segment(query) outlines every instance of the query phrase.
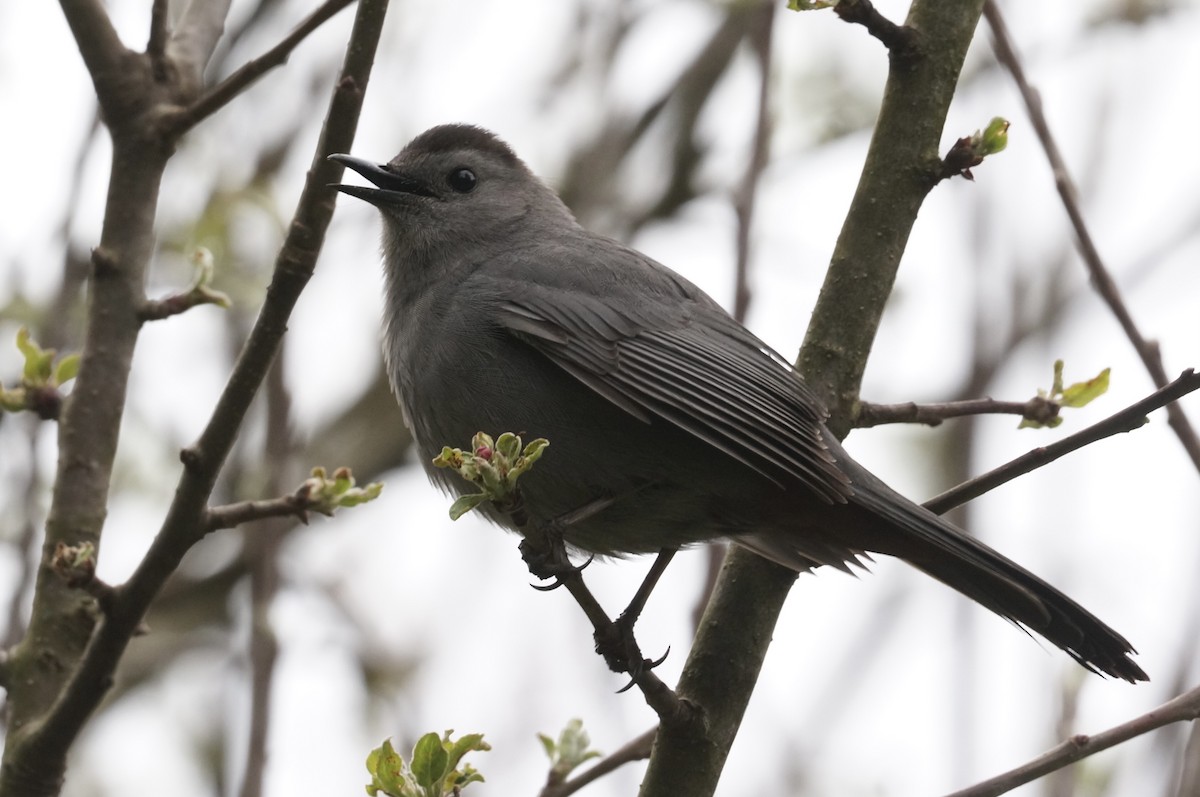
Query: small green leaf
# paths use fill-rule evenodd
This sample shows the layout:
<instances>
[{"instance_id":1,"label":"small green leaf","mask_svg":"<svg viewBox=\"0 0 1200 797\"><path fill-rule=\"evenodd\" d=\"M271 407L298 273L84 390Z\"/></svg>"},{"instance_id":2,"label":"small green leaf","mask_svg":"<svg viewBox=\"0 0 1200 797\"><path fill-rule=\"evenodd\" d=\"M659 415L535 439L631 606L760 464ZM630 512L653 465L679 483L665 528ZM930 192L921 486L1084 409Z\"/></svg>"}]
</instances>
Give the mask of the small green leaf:
<instances>
[{"instance_id":1,"label":"small green leaf","mask_svg":"<svg viewBox=\"0 0 1200 797\"><path fill-rule=\"evenodd\" d=\"M435 733L431 732L422 736L413 748L411 768L416 784L428 791L439 785L447 772L448 755L439 736ZM436 790L429 793L436 794Z\"/></svg>"},{"instance_id":2,"label":"small green leaf","mask_svg":"<svg viewBox=\"0 0 1200 797\"><path fill-rule=\"evenodd\" d=\"M379 748L372 750L367 759L367 768L372 777L372 782L366 788L367 794L373 796L381 793L390 797L406 797L405 792L407 781L404 775L404 761L391 744L390 740L385 740Z\"/></svg>"},{"instance_id":3,"label":"small green leaf","mask_svg":"<svg viewBox=\"0 0 1200 797\"><path fill-rule=\"evenodd\" d=\"M1042 428L1057 428L1063 421L1062 417L1057 415L1045 422L1029 418L1023 418L1018 425L1018 429L1031 428L1037 429Z\"/></svg>"},{"instance_id":4,"label":"small green leaf","mask_svg":"<svg viewBox=\"0 0 1200 797\"><path fill-rule=\"evenodd\" d=\"M338 507L352 507L369 502L379 497L383 488L383 483L370 483L364 487L360 488L355 487L347 490L338 500Z\"/></svg>"},{"instance_id":5,"label":"small green leaf","mask_svg":"<svg viewBox=\"0 0 1200 797\"><path fill-rule=\"evenodd\" d=\"M75 378L79 370L81 359L79 353L73 353L62 358L55 369L53 379L55 385L60 386L69 381Z\"/></svg>"},{"instance_id":6,"label":"small green leaf","mask_svg":"<svg viewBox=\"0 0 1200 797\"><path fill-rule=\"evenodd\" d=\"M444 743L449 757L448 768L452 769L457 768L460 761L468 752L477 751L487 751L491 749L490 745L483 741L483 734L477 733L465 734L455 742L451 740L451 730L445 732Z\"/></svg>"},{"instance_id":7,"label":"small green leaf","mask_svg":"<svg viewBox=\"0 0 1200 797\"><path fill-rule=\"evenodd\" d=\"M510 460L516 459L520 454L521 439L513 433L505 432L497 439L495 449L505 457Z\"/></svg>"},{"instance_id":8,"label":"small green leaf","mask_svg":"<svg viewBox=\"0 0 1200 797\"><path fill-rule=\"evenodd\" d=\"M977 152L982 156L997 154L1005 149L1008 141L1007 134L1010 124L1007 120L1001 117L994 117L980 135L980 144Z\"/></svg>"},{"instance_id":9,"label":"small green leaf","mask_svg":"<svg viewBox=\"0 0 1200 797\"><path fill-rule=\"evenodd\" d=\"M454 501L450 508L449 513L451 519L456 520L488 499L487 495L483 493L475 493L461 496Z\"/></svg>"},{"instance_id":10,"label":"small green leaf","mask_svg":"<svg viewBox=\"0 0 1200 797\"><path fill-rule=\"evenodd\" d=\"M4 389L0 384L0 409L10 412L20 412L27 409L27 394L25 390L19 387L11 390Z\"/></svg>"},{"instance_id":11,"label":"small green leaf","mask_svg":"<svg viewBox=\"0 0 1200 797\"><path fill-rule=\"evenodd\" d=\"M1064 361L1061 359L1057 359L1054 364L1052 387L1049 394L1051 398L1056 398L1062 394L1063 388L1063 379Z\"/></svg>"},{"instance_id":12,"label":"small green leaf","mask_svg":"<svg viewBox=\"0 0 1200 797\"><path fill-rule=\"evenodd\" d=\"M43 385L48 381L51 375L51 364L56 353L54 349L43 350L31 337L29 331L26 327L21 327L18 331L16 337L16 344L25 359L23 370L23 377L25 382L31 385Z\"/></svg>"},{"instance_id":13,"label":"small green leaf","mask_svg":"<svg viewBox=\"0 0 1200 797\"><path fill-rule=\"evenodd\" d=\"M559 782L564 781L572 771L586 761L600 756L600 752L590 749L590 739L580 719L576 718L569 721L560 733L557 742L552 741L545 735L539 733L539 738L551 761L552 777Z\"/></svg>"},{"instance_id":14,"label":"small green leaf","mask_svg":"<svg viewBox=\"0 0 1200 797\"><path fill-rule=\"evenodd\" d=\"M538 733L537 736L542 745L547 757L553 761L556 749L555 741L547 735L542 733Z\"/></svg>"},{"instance_id":15,"label":"small green leaf","mask_svg":"<svg viewBox=\"0 0 1200 797\"><path fill-rule=\"evenodd\" d=\"M444 446L441 453L431 461L435 467L457 469L462 466L464 457L463 452L459 449L453 449L448 446Z\"/></svg>"},{"instance_id":16,"label":"small green leaf","mask_svg":"<svg viewBox=\"0 0 1200 797\"><path fill-rule=\"evenodd\" d=\"M1088 381L1075 383L1063 389L1061 402L1063 406L1072 407L1083 407L1107 391L1109 387L1109 380L1111 368L1106 368L1097 375Z\"/></svg>"}]
</instances>

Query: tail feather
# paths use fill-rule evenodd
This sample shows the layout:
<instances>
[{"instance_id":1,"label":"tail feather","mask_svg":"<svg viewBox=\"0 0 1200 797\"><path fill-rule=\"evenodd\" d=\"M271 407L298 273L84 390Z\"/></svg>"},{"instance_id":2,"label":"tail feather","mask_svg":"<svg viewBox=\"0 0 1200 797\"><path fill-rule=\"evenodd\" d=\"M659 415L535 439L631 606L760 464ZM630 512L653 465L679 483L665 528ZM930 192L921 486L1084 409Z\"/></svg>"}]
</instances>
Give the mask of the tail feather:
<instances>
[{"instance_id":1,"label":"tail feather","mask_svg":"<svg viewBox=\"0 0 1200 797\"><path fill-rule=\"evenodd\" d=\"M862 468L851 474L856 489L850 503L867 511L872 518L854 532L854 545L868 551L892 555L902 559L1005 618L1044 637L1089 670L1133 682L1149 680L1144 671L1129 657L1135 650L1125 638L1053 586L931 512L900 496Z\"/></svg>"}]
</instances>

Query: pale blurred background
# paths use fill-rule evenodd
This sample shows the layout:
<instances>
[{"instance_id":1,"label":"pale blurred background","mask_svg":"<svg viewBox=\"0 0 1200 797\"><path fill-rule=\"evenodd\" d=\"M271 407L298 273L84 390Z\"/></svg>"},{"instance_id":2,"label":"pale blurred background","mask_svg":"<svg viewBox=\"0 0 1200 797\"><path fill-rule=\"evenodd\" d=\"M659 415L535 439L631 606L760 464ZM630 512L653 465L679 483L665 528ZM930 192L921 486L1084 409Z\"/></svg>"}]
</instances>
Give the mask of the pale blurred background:
<instances>
[{"instance_id":1,"label":"pale blurred background","mask_svg":"<svg viewBox=\"0 0 1200 797\"><path fill-rule=\"evenodd\" d=\"M454 524L410 454L380 379L378 218L371 207L342 198L317 272L292 318L283 363L295 457L264 457L265 406L252 417L217 494L221 502L261 496L270 476L292 489L313 465L353 465L359 478L386 481L381 500L285 533L274 557L280 581L266 617L281 649L272 673L265 795L295 797L362 794L366 752L390 735L405 752L424 731L483 732L494 750L469 758L488 778L468 795L537 795L548 764L535 737L581 717L597 749L609 753L654 724L652 711L593 655L589 626L567 594L534 592L513 537L469 517ZM1197 475L1159 412L1143 430L1104 441L977 500L958 519L991 544L1069 593L1132 641L1152 682L1138 687L1102 680L912 569L887 559L858 580L832 571L801 577L792 593L718 794L926 796L962 787L1033 757L1071 732L1094 732L1142 713L1199 679L1200 503ZM431 124L464 121L492 128L565 197L584 223L630 242L732 304L737 221L733 202L751 151L761 76L736 4L703 0L393 1L353 154L384 161ZM1112 390L1053 430L1017 431L1013 417L856 431L847 442L854 455L916 501L1104 418L1154 389L1127 340L1089 285L1042 151L982 23L947 123L942 150L999 115L1012 121L1009 150L931 193L918 221L865 378L863 399L884 402L983 396L1020 400L1049 385L1055 358L1065 359L1068 382L1112 368ZM198 435L262 298L282 230L294 207L352 18L347 10L303 44L290 61L185 139L167 174L160 201L160 248L147 290L156 297L187 286L194 246L214 251L217 288L233 296L233 311L204 307L144 328L136 359L99 570L115 583L130 574L158 527L179 475L178 451ZM1074 175L1094 234L1145 336L1160 341L1170 376L1200 363L1200 48L1200 4L1192 0L1099 0L1050 4L1009 0L1001 5ZM78 744L64 795L238 795L249 726L250 573L265 554L250 528L216 533L192 551L124 662L117 691ZM14 332L26 323L41 341L71 350L80 344L79 277L101 222L110 149L81 60L55 3L0 4L0 150L6 154L0 204L0 381L18 377ZM795 356L856 181L886 74L885 48L829 12L791 13L778 1L772 36L770 150L753 217L748 325L787 357ZM53 426L6 415L0 424L0 636L19 634L56 454ZM1017 795L1172 795L1187 729L1175 728L1122 746ZM677 558L638 627L646 654L672 649L659 674L672 684L686 656L708 556L695 550ZM235 0L229 27L236 35L210 67L214 80L268 48L316 5L286 0ZM645 559L592 565L587 580L615 614L650 565ZM149 0L112 0L107 4L127 45L143 48L149 24ZM644 764L629 765L582 792L598 797L635 794ZM880 11L900 22L906 3L880 0ZM1200 419L1200 399L1183 402Z\"/></svg>"}]
</instances>

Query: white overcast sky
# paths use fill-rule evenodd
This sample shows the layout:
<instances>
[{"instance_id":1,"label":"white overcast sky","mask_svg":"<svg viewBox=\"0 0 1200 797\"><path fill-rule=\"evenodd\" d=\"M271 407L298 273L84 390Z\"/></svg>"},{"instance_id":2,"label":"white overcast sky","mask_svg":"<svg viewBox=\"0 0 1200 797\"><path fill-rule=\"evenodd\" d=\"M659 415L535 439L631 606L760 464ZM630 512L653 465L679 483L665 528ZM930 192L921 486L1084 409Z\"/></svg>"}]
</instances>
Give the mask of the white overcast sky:
<instances>
[{"instance_id":1,"label":"white overcast sky","mask_svg":"<svg viewBox=\"0 0 1200 797\"><path fill-rule=\"evenodd\" d=\"M482 796L535 795L546 770L535 732L555 733L572 717L582 717L598 749L612 751L653 724L652 713L591 652L590 633L566 594L533 592L511 537L471 519L450 523L445 500L414 466L390 474L382 500L294 534L282 554L287 585L271 615L284 648L276 684L267 795L296 797L362 793L364 755L386 735L449 729L484 732L494 751L473 758L489 781L468 791ZM859 580L831 572L801 578L790 599L718 794L775 794L782 773L802 772L811 794L926 795L962 787L1049 748L1059 684L1076 673L1073 663L900 564L884 561ZM1144 24L1088 27L1106 4L1011 1L1002 4L1084 195L1085 213L1145 335L1161 341L1170 375L1200 363L1200 211L1195 133L1200 127L1200 4L1182 1L1171 15ZM698 0L633 3L645 11L609 79L578 80L559 93L546 85L571 48L588 58L598 42L574 38L575 1L396 0L353 153L382 161L431 124L463 120L494 129L553 184L569 150L612 110L637 111L663 89L713 28L719 6ZM1097 446L977 501L972 526L984 539L1072 595L1132 640L1154 682L1137 688L1088 676L1082 688L1078 731L1095 732L1166 700L1200 558L1198 481L1159 412L1147 428ZM958 384L970 353L971 291L1003 295L1010 270L1042 267L1071 239L1044 158L1009 80L995 72L973 79L951 107L945 145L1000 115L1013 121L1009 151L976 169L977 181L941 184L922 210L863 385L868 401L937 400ZM822 123L805 114L829 80L877 93L886 72L882 46L829 14L781 12L775 30L775 133L756 218L751 327L788 357L796 352L866 150L865 133L818 147ZM0 308L18 292L40 301L53 294L62 257L55 240L75 151L89 124L91 88L56 3L17 2L0 5L0 150L6 154L0 205ZM244 662L239 652L222 659L198 657L92 724L79 749L65 795L210 794L190 760L190 741L215 722L229 733L231 782L238 782L245 709ZM376 368L379 314L378 221L370 207L342 198L321 264L290 325L288 364L301 434L354 398ZM987 392L998 398L1025 398L1048 383L1054 358L1066 359L1069 380L1113 368L1112 392L1052 432L1015 432L1010 418L986 420L973 470L979 472L1100 419L1151 391L1146 372L1075 264L1080 297L1067 305L1062 332L1020 347ZM755 70L744 52L700 124L714 151L702 174L716 188L632 242L729 304L735 223L725 188L740 174L753 117ZM145 330L139 348L122 454L126 472L138 472L138 441L158 434L184 444L196 435L223 380L211 307ZM186 219L209 184L236 180L240 136L256 137L303 101L284 71L269 76L186 143L163 184L162 219ZM424 656L409 693L393 704L368 707L354 668L355 643L320 593L330 583L400 653ZM921 454L943 438L930 429L888 428L854 433L849 450L916 501L945 489ZM644 650L673 649L661 673L672 683L683 663L702 556L690 552L673 565L638 630ZM100 567L115 582L132 570L156 527L176 474L140 474L161 490L114 499ZM1120 794L1152 793L1167 783L1145 740L1093 765L1116 767ZM98 235L107 167L106 142L89 159L71 230L87 246ZM631 593L649 560L593 565L590 582L614 611ZM951 693L961 659L956 617L970 615L978 676L964 706ZM353 12L345 12L292 58L302 65L339 52ZM143 46L149 0L116 0L109 5L129 46ZM871 616L890 610L887 633L864 660L847 649ZM630 766L583 793L600 797L634 794L642 767ZM0 380L15 374L14 320L0 317ZM273 191L281 213L291 212L308 154ZM654 178L656 163L645 157L625 178L632 196ZM827 691L849 664L861 668L853 694ZM991 53L981 33L968 61L971 72L986 68ZM37 467L53 468L53 437L44 434ZM0 551L0 580L16 572L11 550ZM907 4L881 0L881 11L900 20ZM289 24L314 3L289 2ZM19 462L0 453L0 480ZM229 610L246 619L240 591ZM968 745L953 718L966 715ZM247 55L271 44L246 42ZM1195 423L1200 401L1186 402Z\"/></svg>"}]
</instances>

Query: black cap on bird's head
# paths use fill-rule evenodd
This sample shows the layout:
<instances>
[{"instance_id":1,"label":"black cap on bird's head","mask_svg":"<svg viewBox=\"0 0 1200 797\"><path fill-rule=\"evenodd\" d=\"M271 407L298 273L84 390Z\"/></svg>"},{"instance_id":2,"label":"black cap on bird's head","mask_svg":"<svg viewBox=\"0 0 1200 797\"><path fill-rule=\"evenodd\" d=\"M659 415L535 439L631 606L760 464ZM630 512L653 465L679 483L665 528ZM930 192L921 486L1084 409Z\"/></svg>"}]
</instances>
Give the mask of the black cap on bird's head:
<instances>
[{"instance_id":1,"label":"black cap on bird's head","mask_svg":"<svg viewBox=\"0 0 1200 797\"><path fill-rule=\"evenodd\" d=\"M532 177L523 163L504 142L487 130L472 125L455 124L434 127L415 138L388 164L379 164L346 154L332 154L329 159L342 164L369 180L375 187L336 184L339 191L381 207L402 203L415 196L444 200L472 193L479 183L481 170L489 171L488 164Z\"/></svg>"},{"instance_id":2,"label":"black cap on bird's head","mask_svg":"<svg viewBox=\"0 0 1200 797\"><path fill-rule=\"evenodd\" d=\"M370 186L337 184L336 189L376 206L385 219L385 245L394 255L408 257L431 248L460 247L474 243L494 248L510 238L514 225L543 231L576 225L573 217L552 189L535 176L502 140L483 128L458 123L431 128L413 139L392 161L381 164L341 153L328 156L369 180Z\"/></svg>"}]
</instances>

